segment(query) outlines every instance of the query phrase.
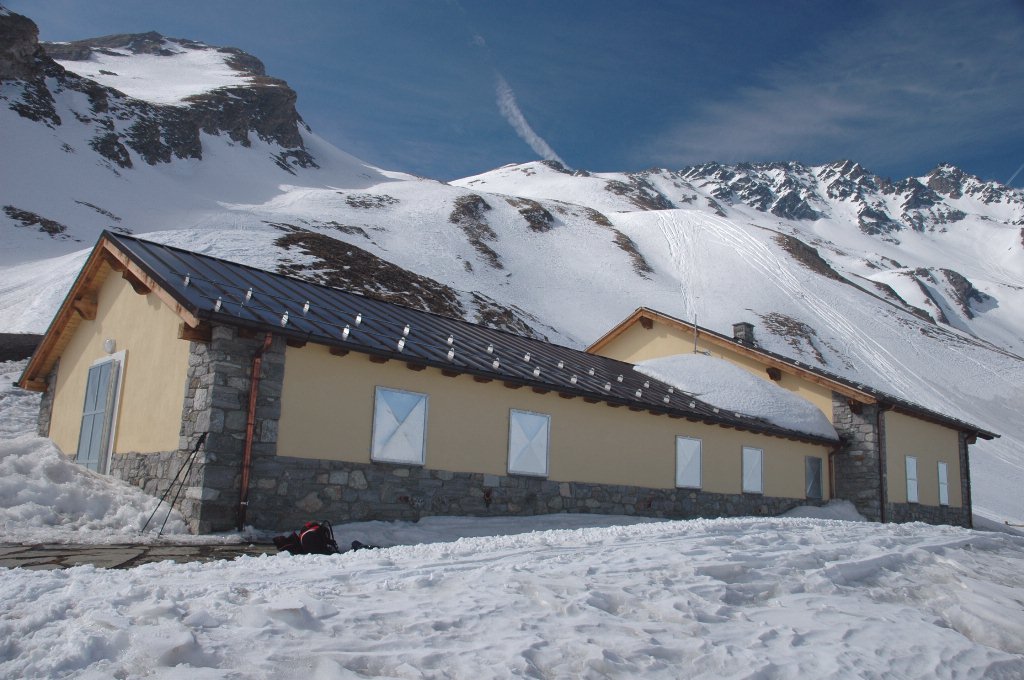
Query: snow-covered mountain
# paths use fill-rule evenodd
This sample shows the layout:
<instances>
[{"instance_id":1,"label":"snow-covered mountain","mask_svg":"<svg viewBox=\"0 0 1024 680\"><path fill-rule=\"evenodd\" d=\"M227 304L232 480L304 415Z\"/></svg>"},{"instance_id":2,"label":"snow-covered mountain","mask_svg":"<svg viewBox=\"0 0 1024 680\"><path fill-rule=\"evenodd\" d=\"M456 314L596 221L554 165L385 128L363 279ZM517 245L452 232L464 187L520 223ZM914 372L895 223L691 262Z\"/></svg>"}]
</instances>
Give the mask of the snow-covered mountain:
<instances>
[{"instance_id":1,"label":"snow-covered mountain","mask_svg":"<svg viewBox=\"0 0 1024 680\"><path fill-rule=\"evenodd\" d=\"M864 382L1005 435L974 447L975 508L993 516L1024 519L1020 489L1024 474L1024 194L942 163L926 176L896 181L878 177L850 160L811 168L797 163L718 165L628 173L588 173L547 161L512 165L448 184L372 167L316 136L296 113L296 94L244 52L149 33L40 45L31 21L0 9L0 236L0 331L42 331L101 229L143 233L150 238L576 346L587 345L638 306L648 306L726 333L736 321L752 322L760 345Z\"/></svg>"}]
</instances>

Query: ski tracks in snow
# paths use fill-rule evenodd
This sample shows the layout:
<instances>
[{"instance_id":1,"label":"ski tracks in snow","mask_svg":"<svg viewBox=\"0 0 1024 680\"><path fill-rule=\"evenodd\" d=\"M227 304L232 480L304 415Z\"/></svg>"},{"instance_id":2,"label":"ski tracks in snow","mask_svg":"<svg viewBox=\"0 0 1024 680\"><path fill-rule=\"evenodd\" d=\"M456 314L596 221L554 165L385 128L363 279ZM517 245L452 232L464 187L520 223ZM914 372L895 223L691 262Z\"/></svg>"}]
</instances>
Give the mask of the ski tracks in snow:
<instances>
[{"instance_id":1,"label":"ski tracks in snow","mask_svg":"<svg viewBox=\"0 0 1024 680\"><path fill-rule=\"evenodd\" d=\"M679 276L691 292L694 267L698 253L708 254L706 239L710 238L732 249L741 260L800 307L806 308L832 329L847 344L850 353L872 366L903 394L919 393L923 385L909 380L903 376L914 375L914 371L904 364L866 331L807 286L794 275L788 263L773 252L769 247L729 220L702 213L667 212L658 214L658 226L664 235L674 262L679 269ZM695 302L684 293L689 310L695 310Z\"/></svg>"},{"instance_id":2,"label":"ski tracks in snow","mask_svg":"<svg viewBox=\"0 0 1024 680\"><path fill-rule=\"evenodd\" d=\"M698 263L706 253L706 247L701 232L701 226L698 221L690 223L689 228L680 228L679 222L670 214L660 211L656 213L658 226L667 244L672 262L676 271L683 303L685 318L697 321L702 310L698 308L699 297L696 290L700 284Z\"/></svg>"}]
</instances>

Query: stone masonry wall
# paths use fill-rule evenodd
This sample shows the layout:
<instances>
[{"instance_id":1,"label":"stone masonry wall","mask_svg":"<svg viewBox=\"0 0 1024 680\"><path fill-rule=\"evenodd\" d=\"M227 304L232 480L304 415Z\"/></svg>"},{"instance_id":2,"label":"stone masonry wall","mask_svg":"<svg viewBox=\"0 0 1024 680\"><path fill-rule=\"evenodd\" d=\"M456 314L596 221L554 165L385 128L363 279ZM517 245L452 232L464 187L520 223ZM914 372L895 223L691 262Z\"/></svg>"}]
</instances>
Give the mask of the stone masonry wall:
<instances>
[{"instance_id":1,"label":"stone masonry wall","mask_svg":"<svg viewBox=\"0 0 1024 680\"><path fill-rule=\"evenodd\" d=\"M963 432L958 433L961 489L961 496L964 515L961 525L969 528L973 528L973 506L971 482L968 435Z\"/></svg>"},{"instance_id":2,"label":"stone masonry wall","mask_svg":"<svg viewBox=\"0 0 1024 680\"><path fill-rule=\"evenodd\" d=\"M210 344L193 342L190 350L188 377L184 401L180 449L190 451L203 433L208 433L186 491L186 514L194 530L201 533L234 529L237 525L240 496L241 471L247 424L250 382L253 357L265 340L262 333L249 337L240 336L236 328L228 326L213 326ZM276 451L277 423L280 413L280 399L284 373L284 340L276 336L263 356L254 430L253 458L254 468L259 457L273 456Z\"/></svg>"},{"instance_id":3,"label":"stone masonry wall","mask_svg":"<svg viewBox=\"0 0 1024 680\"><path fill-rule=\"evenodd\" d=\"M46 391L42 394L39 409L39 414L37 424L37 431L40 437L48 437L51 423L57 374L59 363L58 358L46 379L47 386Z\"/></svg>"},{"instance_id":4,"label":"stone masonry wall","mask_svg":"<svg viewBox=\"0 0 1024 680\"><path fill-rule=\"evenodd\" d=\"M878 432L878 405L863 405L856 414L843 396L833 393L833 424L842 442L841 450L834 456L835 496L852 502L860 513L870 520L882 521L881 511L884 494L883 484L880 480L882 432Z\"/></svg>"},{"instance_id":5,"label":"stone masonry wall","mask_svg":"<svg viewBox=\"0 0 1024 680\"><path fill-rule=\"evenodd\" d=\"M686 489L652 489L639 487L551 481L532 477L450 472L419 467L374 463L364 464L282 457L262 459L254 477L250 500L250 516L257 527L283 531L292 530L315 518L336 523L371 520L414 520L435 515L487 516L530 515L565 512L613 514L671 518L776 515L809 502L803 499L780 498L749 494L718 494Z\"/></svg>"},{"instance_id":6,"label":"stone masonry wall","mask_svg":"<svg viewBox=\"0 0 1024 680\"><path fill-rule=\"evenodd\" d=\"M960 431L959 436L959 453L962 507L920 505L915 503L887 504L887 510L889 521L894 522L908 522L917 521L932 524L944 524L973 528L973 514L971 496L969 462L967 435Z\"/></svg>"},{"instance_id":7,"label":"stone masonry wall","mask_svg":"<svg viewBox=\"0 0 1024 680\"><path fill-rule=\"evenodd\" d=\"M887 507L887 515L888 521L896 523L911 522L921 522L938 525L962 526L969 529L972 525L970 512L964 507L934 506L906 503L889 503Z\"/></svg>"},{"instance_id":8,"label":"stone masonry wall","mask_svg":"<svg viewBox=\"0 0 1024 680\"><path fill-rule=\"evenodd\" d=\"M175 506L186 518L196 512L195 502L185 497L184 490L178 494L180 478L175 482L179 472L187 460L187 452L175 450L155 453L117 453L112 456L109 474L140 488L147 493L158 498L167 493L168 504L174 500L174 496L179 495ZM166 515L167 507L163 505L161 509L154 517L154 523L158 527ZM174 489L170 488L174 481Z\"/></svg>"}]
</instances>

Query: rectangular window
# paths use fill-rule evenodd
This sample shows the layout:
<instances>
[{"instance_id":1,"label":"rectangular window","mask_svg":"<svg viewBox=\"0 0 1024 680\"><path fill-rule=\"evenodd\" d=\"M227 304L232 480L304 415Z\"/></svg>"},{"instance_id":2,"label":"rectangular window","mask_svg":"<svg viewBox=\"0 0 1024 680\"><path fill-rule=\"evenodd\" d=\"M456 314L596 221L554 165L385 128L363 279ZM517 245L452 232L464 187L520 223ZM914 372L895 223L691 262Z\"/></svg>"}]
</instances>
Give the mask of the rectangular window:
<instances>
[{"instance_id":1,"label":"rectangular window","mask_svg":"<svg viewBox=\"0 0 1024 680\"><path fill-rule=\"evenodd\" d=\"M511 409L509 421L509 444L508 473L547 477L548 471L550 420L549 415Z\"/></svg>"},{"instance_id":2,"label":"rectangular window","mask_svg":"<svg viewBox=\"0 0 1024 680\"><path fill-rule=\"evenodd\" d=\"M702 476L702 441L698 439L681 436L676 436L676 486L682 488L701 488Z\"/></svg>"},{"instance_id":3,"label":"rectangular window","mask_svg":"<svg viewBox=\"0 0 1024 680\"><path fill-rule=\"evenodd\" d=\"M908 503L915 503L919 502L918 489L917 462L916 457L910 456L906 456L906 469L907 499Z\"/></svg>"},{"instance_id":4,"label":"rectangular window","mask_svg":"<svg viewBox=\"0 0 1024 680\"><path fill-rule=\"evenodd\" d=\"M743 447L742 454L742 489L744 493L752 493L763 494L763 449L751 447Z\"/></svg>"},{"instance_id":5,"label":"rectangular window","mask_svg":"<svg viewBox=\"0 0 1024 680\"><path fill-rule=\"evenodd\" d=\"M938 477L939 499L939 504L943 506L949 506L948 473L947 463L943 462L938 462Z\"/></svg>"},{"instance_id":6,"label":"rectangular window","mask_svg":"<svg viewBox=\"0 0 1024 680\"><path fill-rule=\"evenodd\" d=\"M805 458L805 487L806 498L810 500L821 500L823 496L822 471L822 459L814 456L809 456Z\"/></svg>"},{"instance_id":7,"label":"rectangular window","mask_svg":"<svg viewBox=\"0 0 1024 680\"><path fill-rule=\"evenodd\" d=\"M375 461L421 465L425 463L426 432L428 399L427 395L381 387L376 387L371 449L371 459Z\"/></svg>"}]
</instances>

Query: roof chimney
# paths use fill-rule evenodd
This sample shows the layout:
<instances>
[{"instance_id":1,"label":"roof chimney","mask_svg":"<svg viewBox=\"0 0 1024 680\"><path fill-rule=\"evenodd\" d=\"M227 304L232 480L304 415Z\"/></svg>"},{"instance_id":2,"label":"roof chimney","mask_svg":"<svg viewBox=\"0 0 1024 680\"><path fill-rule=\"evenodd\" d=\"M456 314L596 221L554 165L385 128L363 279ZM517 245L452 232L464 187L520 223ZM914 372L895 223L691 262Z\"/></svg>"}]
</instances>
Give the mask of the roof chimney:
<instances>
[{"instance_id":1,"label":"roof chimney","mask_svg":"<svg viewBox=\"0 0 1024 680\"><path fill-rule=\"evenodd\" d=\"M754 336L754 327L752 324L745 322L741 322L733 324L733 335L735 340L740 343L746 345L755 346L756 342Z\"/></svg>"}]
</instances>

